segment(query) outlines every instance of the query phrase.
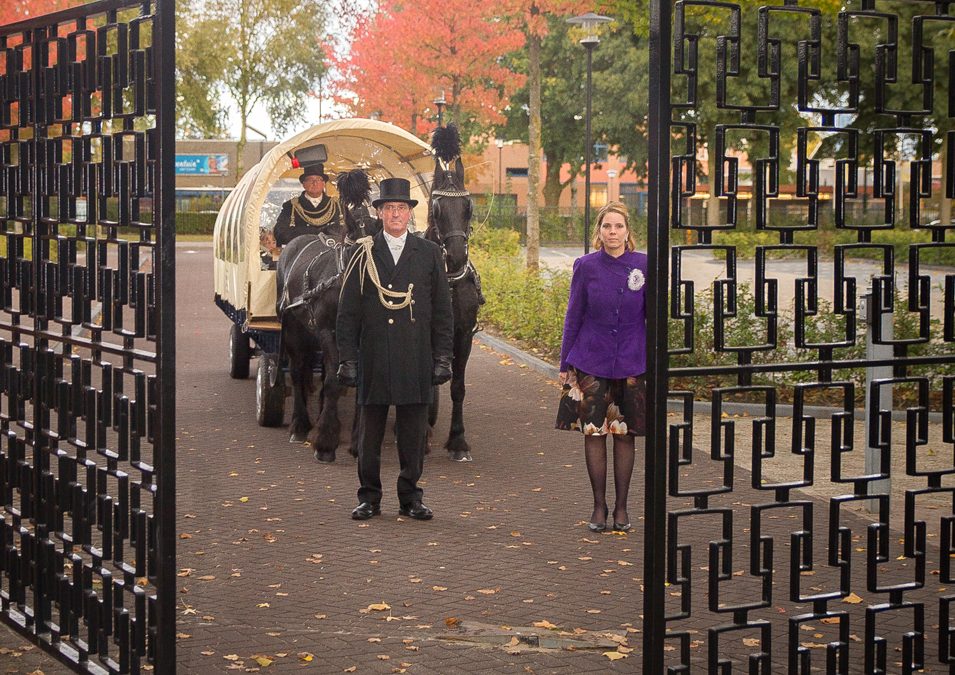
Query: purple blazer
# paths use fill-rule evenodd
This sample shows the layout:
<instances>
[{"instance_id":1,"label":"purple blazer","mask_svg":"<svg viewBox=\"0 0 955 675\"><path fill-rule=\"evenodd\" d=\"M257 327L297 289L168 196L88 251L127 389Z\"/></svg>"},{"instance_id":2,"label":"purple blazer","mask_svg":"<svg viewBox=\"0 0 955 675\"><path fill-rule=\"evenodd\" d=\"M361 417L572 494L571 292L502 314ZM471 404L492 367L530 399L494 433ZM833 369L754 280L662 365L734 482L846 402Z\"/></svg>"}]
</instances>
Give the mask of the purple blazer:
<instances>
[{"instance_id":1,"label":"purple blazer","mask_svg":"<svg viewBox=\"0 0 955 675\"><path fill-rule=\"evenodd\" d=\"M647 254L640 252L624 252L619 258L614 258L601 249L575 260L561 348L560 371L566 371L569 365L591 375L615 379L641 375L646 371L646 309L645 305L647 262Z\"/></svg>"}]
</instances>

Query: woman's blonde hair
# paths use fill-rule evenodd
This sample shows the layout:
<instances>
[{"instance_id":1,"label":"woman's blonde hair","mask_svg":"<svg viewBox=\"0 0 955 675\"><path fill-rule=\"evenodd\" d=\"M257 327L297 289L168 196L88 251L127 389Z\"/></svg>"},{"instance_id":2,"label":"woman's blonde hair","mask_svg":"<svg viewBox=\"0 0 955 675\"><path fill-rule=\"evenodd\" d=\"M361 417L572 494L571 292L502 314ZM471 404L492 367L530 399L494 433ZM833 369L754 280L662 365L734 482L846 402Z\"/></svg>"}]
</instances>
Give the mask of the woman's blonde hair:
<instances>
[{"instance_id":1,"label":"woman's blonde hair","mask_svg":"<svg viewBox=\"0 0 955 675\"><path fill-rule=\"evenodd\" d=\"M602 223L607 214L612 213L616 213L622 216L628 232L627 240L625 244L625 250L630 251L636 250L636 240L630 225L629 211L627 207L624 203L617 201L611 201L601 208L597 215L593 231L591 246L595 251L603 248L603 243L599 236Z\"/></svg>"}]
</instances>

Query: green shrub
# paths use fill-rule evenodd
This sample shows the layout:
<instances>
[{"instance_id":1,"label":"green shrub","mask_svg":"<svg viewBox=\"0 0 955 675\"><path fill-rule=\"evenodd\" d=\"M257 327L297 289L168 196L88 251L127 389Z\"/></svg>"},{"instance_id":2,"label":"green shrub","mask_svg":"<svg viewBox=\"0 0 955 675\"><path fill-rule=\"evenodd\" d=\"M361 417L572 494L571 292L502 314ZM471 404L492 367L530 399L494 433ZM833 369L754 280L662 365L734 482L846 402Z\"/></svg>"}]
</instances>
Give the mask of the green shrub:
<instances>
[{"instance_id":1,"label":"green shrub","mask_svg":"<svg viewBox=\"0 0 955 675\"><path fill-rule=\"evenodd\" d=\"M176 223L176 232L179 234L192 234L213 235L217 212L177 212L175 217Z\"/></svg>"}]
</instances>

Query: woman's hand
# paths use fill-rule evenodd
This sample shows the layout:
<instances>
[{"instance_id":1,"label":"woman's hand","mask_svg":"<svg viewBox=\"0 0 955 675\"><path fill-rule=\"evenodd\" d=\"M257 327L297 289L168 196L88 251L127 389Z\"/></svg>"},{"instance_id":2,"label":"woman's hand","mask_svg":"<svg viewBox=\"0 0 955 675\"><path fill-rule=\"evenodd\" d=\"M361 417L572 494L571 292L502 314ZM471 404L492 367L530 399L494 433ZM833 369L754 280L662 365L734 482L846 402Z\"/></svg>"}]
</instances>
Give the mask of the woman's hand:
<instances>
[{"instance_id":1,"label":"woman's hand","mask_svg":"<svg viewBox=\"0 0 955 675\"><path fill-rule=\"evenodd\" d=\"M561 371L559 374L559 384L562 386L569 384L569 371Z\"/></svg>"}]
</instances>

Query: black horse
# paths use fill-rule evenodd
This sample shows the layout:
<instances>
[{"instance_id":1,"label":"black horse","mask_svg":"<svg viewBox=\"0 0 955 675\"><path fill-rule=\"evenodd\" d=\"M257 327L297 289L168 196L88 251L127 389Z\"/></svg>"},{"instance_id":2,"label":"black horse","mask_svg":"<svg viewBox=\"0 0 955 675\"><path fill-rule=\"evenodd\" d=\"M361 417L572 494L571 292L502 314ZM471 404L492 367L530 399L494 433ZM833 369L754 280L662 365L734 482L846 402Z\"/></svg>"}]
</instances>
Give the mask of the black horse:
<instances>
[{"instance_id":1,"label":"black horse","mask_svg":"<svg viewBox=\"0 0 955 675\"><path fill-rule=\"evenodd\" d=\"M282 325L281 338L283 355L287 356L293 388L293 409L290 427L290 442L310 442L318 462L334 462L341 426L338 411L338 400L343 390L337 379L338 351L334 335L342 273L351 251L353 242L361 237L376 234L382 224L370 215L366 203L370 194L370 183L364 171L357 169L341 175L337 182L345 223L340 229L331 229L326 234L296 237L283 250L278 263L277 272L283 292L279 300L278 315ZM318 355L322 358L322 384L319 400L319 417L317 425L313 426L307 410L308 398L314 390L313 373Z\"/></svg>"},{"instance_id":2,"label":"black horse","mask_svg":"<svg viewBox=\"0 0 955 675\"><path fill-rule=\"evenodd\" d=\"M468 246L473 208L469 193L464 184L464 168L460 156L460 138L455 125L437 128L433 135L432 146L436 158L433 184L429 202L428 225L425 237L441 246L444 252L447 276L451 289L454 325L452 377L451 382L452 416L449 434L445 447L451 461L471 461L470 447L466 439L463 417L463 403L465 396L465 371L472 347L472 338L476 331L478 308L484 302L477 273L469 258ZM436 388L429 421L433 428L438 412L438 396Z\"/></svg>"}]
</instances>

